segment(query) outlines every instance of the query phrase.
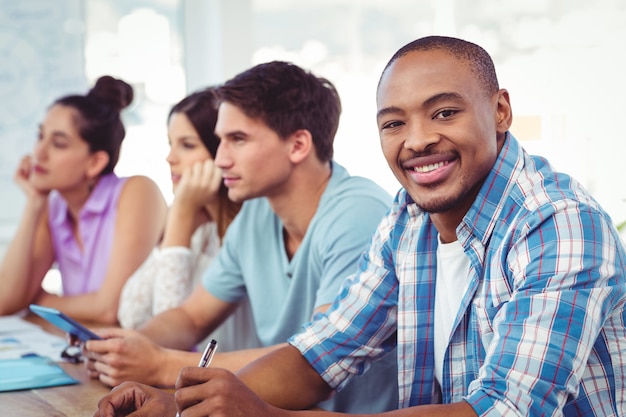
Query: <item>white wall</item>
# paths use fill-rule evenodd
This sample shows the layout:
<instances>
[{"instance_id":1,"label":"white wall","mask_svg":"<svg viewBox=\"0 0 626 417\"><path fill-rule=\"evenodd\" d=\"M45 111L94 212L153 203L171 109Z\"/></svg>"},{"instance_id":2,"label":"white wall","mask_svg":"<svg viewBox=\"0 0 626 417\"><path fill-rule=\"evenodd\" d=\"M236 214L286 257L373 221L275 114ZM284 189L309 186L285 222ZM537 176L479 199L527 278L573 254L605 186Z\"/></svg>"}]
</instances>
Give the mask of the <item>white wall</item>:
<instances>
[{"instance_id":1,"label":"white wall","mask_svg":"<svg viewBox=\"0 0 626 417\"><path fill-rule=\"evenodd\" d=\"M51 2L44 0L4 1L0 8L0 238L0 260L15 231L24 202L23 194L13 182L13 177L21 156L29 153L37 135L37 126L43 115L45 107L54 99L69 92L82 92L85 88L82 21L82 2L78 0L62 0Z\"/></svg>"},{"instance_id":2,"label":"white wall","mask_svg":"<svg viewBox=\"0 0 626 417\"><path fill-rule=\"evenodd\" d=\"M622 183L622 167L626 154L626 141L618 121L626 111L626 50L621 45L626 36L626 2L603 0L593 2L531 1L527 2L503 1L495 8L491 0L464 1L398 0L322 0L314 2L296 2L284 0L57 0L4 1L0 10L0 121L0 256L14 231L24 198L11 179L20 156L31 149L37 125L51 99L70 92L84 92L88 83L103 73L137 79L137 101L127 115L127 135L117 170L120 175L146 174L155 179L168 199L170 176L164 159L167 152L165 118L171 105L190 91L222 81L257 63L279 58L292 61L334 81L342 97L344 111L335 144L336 158L354 174L370 177L393 193L398 187L380 152L375 124L375 89L380 70L392 53L409 40L432 33L460 36L483 45L494 57L502 86L510 90L515 115L513 131L529 151L547 156L556 167L574 175L594 194L618 223L626 219L626 188ZM166 45L138 27L138 34L146 33L143 50L133 52L120 33L119 21L134 10L152 9L164 15L179 7L178 21L170 18ZM162 47L162 58L152 71L137 71L136 62L147 47ZM529 122L541 120L534 132Z\"/></svg>"},{"instance_id":3,"label":"white wall","mask_svg":"<svg viewBox=\"0 0 626 417\"><path fill-rule=\"evenodd\" d=\"M185 55L185 69L188 92L224 81L250 66L252 53L251 30L251 0L182 0L182 6Z\"/></svg>"}]
</instances>

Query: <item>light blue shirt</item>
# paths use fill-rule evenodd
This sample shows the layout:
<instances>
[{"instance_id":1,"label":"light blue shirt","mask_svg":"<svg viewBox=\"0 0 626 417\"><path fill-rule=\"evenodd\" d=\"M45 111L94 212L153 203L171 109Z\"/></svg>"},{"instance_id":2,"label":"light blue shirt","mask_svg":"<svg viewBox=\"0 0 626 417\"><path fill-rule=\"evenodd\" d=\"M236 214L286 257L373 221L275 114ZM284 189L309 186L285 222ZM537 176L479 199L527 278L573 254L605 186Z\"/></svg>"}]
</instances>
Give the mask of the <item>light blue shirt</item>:
<instances>
[{"instance_id":1,"label":"light blue shirt","mask_svg":"<svg viewBox=\"0 0 626 417\"><path fill-rule=\"evenodd\" d=\"M332 176L322 196L317 210L297 251L291 260L287 257L283 236L283 225L264 197L245 202L242 209L228 229L220 252L203 277L203 285L214 296L228 302L236 302L247 293L260 340L267 346L286 342L290 336L300 330L302 325L310 320L315 309L334 300L345 278L354 272L359 257L366 248L377 225L391 204L391 197L381 188L370 180L360 177L353 177L340 165L333 163ZM397 383L395 354L388 359L381 361L372 375L355 382L354 387L335 397L335 405L320 404L325 408L332 407L335 411L356 412L376 412L397 408Z\"/></svg>"}]
</instances>

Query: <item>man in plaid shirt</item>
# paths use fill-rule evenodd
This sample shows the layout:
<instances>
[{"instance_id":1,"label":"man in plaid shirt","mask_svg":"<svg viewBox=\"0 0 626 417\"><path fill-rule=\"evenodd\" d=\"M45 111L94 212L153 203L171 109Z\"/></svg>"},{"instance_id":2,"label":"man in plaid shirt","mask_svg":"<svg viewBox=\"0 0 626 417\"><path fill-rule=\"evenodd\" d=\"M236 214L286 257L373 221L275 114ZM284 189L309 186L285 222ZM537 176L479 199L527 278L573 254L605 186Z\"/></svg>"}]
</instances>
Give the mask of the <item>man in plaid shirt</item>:
<instances>
[{"instance_id":1,"label":"man in plaid shirt","mask_svg":"<svg viewBox=\"0 0 626 417\"><path fill-rule=\"evenodd\" d=\"M290 416L290 409L308 408L368 368L369 364L397 346L400 408L386 416L626 416L626 253L610 218L581 185L567 175L554 171L544 159L528 155L509 131L512 115L508 91L499 88L492 60L480 46L458 39L445 37L425 37L402 47L392 58L382 74L377 95L379 129L382 148L389 165L404 188L397 195L392 208L383 219L356 273L347 280L332 308L289 340L291 345L262 358L238 374L238 378L223 370L184 368L179 376L176 402L179 409L214 416ZM170 401L160 393L136 387L145 411ZM125 401L112 394L100 410L102 414Z\"/></svg>"}]
</instances>

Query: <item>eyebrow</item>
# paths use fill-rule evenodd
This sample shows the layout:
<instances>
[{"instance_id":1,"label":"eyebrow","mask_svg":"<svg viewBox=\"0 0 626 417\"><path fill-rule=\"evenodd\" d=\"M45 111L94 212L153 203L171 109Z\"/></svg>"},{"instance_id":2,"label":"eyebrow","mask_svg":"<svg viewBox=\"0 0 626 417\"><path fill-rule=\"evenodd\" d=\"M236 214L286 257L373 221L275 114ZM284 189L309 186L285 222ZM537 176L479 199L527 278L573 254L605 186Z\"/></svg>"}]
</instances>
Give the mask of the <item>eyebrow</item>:
<instances>
[{"instance_id":1,"label":"eyebrow","mask_svg":"<svg viewBox=\"0 0 626 417\"><path fill-rule=\"evenodd\" d=\"M434 95L425 100L422 104L423 107L431 106L437 103L442 101L459 100L463 100L463 97L459 94L455 92L443 92ZM377 120L388 114L403 113L405 111L398 107L394 106L389 106L379 110L377 113Z\"/></svg>"},{"instance_id":2,"label":"eyebrow","mask_svg":"<svg viewBox=\"0 0 626 417\"><path fill-rule=\"evenodd\" d=\"M379 119L384 116L388 114L403 113L404 113L404 111L398 107L394 106L390 106L380 109L377 113L377 119Z\"/></svg>"},{"instance_id":3,"label":"eyebrow","mask_svg":"<svg viewBox=\"0 0 626 417\"><path fill-rule=\"evenodd\" d=\"M455 92L443 92L430 97L424 101L423 106L430 106L442 101L459 100L463 100L463 97L459 94Z\"/></svg>"},{"instance_id":4,"label":"eyebrow","mask_svg":"<svg viewBox=\"0 0 626 417\"><path fill-rule=\"evenodd\" d=\"M232 131L227 132L223 135L219 135L216 130L214 133L221 141L223 138L242 137L248 137L247 133L241 130L234 130Z\"/></svg>"},{"instance_id":5,"label":"eyebrow","mask_svg":"<svg viewBox=\"0 0 626 417\"><path fill-rule=\"evenodd\" d=\"M70 141L73 140L73 136L69 135L64 132L60 131L54 131L50 133L50 136L54 138L59 138Z\"/></svg>"},{"instance_id":6,"label":"eyebrow","mask_svg":"<svg viewBox=\"0 0 626 417\"><path fill-rule=\"evenodd\" d=\"M58 130L54 130L48 134L54 137L59 137L63 138L68 139L68 140L72 138L72 136L67 134L68 133ZM42 124L38 124L38 131L41 135L42 134L44 129Z\"/></svg>"},{"instance_id":7,"label":"eyebrow","mask_svg":"<svg viewBox=\"0 0 626 417\"><path fill-rule=\"evenodd\" d=\"M186 135L176 136L173 138L177 140L183 140L181 141L188 140L201 140L200 136L199 135L189 134L184 134Z\"/></svg>"}]
</instances>

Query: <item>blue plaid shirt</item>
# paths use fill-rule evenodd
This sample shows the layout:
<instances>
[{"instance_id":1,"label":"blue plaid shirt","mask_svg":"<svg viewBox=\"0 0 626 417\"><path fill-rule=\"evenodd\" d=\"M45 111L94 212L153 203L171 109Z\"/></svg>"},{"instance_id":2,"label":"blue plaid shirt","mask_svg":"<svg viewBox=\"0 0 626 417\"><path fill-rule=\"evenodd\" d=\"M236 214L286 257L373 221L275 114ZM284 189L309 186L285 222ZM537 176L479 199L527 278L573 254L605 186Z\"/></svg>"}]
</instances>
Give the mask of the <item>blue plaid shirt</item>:
<instances>
[{"instance_id":1,"label":"blue plaid shirt","mask_svg":"<svg viewBox=\"0 0 626 417\"><path fill-rule=\"evenodd\" d=\"M400 407L466 400L480 416L626 416L626 324L625 250L610 218L577 181L553 170L543 158L528 156L510 133L494 166L475 201L457 229L457 236L471 262L462 300L444 358L441 388L434 377L434 314L437 232L428 214L420 210L403 189L398 194L391 209L380 224L368 251L362 256L357 273L349 278L331 309L289 340L333 388L340 389L349 378L366 370L370 362L397 345Z\"/></svg>"}]
</instances>

